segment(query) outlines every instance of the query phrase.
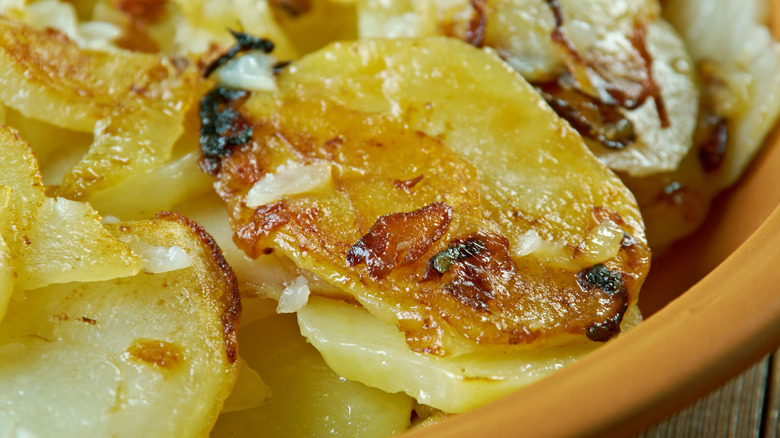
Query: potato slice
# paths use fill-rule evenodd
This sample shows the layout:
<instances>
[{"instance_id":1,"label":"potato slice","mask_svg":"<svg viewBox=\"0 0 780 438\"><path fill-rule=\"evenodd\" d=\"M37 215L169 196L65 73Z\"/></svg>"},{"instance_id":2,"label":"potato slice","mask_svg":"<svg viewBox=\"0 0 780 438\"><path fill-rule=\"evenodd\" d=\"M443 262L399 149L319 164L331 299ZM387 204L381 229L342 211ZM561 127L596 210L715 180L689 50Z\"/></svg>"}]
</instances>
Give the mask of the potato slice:
<instances>
[{"instance_id":1,"label":"potato slice","mask_svg":"<svg viewBox=\"0 0 780 438\"><path fill-rule=\"evenodd\" d=\"M282 59L290 59L298 56L297 51L284 32L280 29L266 0L175 0L170 3L175 7L169 9L170 13L168 18L149 27L150 34L165 52L182 53L206 53L213 49L213 45L226 48L232 46L234 41L226 29L239 30L272 40L276 46L275 54Z\"/></svg>"},{"instance_id":2,"label":"potato slice","mask_svg":"<svg viewBox=\"0 0 780 438\"><path fill-rule=\"evenodd\" d=\"M6 312L9 301L13 292L16 273L14 267L10 250L6 244L1 232L0 233L0 323ZM4 218L7 213L9 202L10 204L11 189L6 186L0 186L0 218ZM0 219L0 230L6 228L2 224L4 220Z\"/></svg>"},{"instance_id":3,"label":"potato slice","mask_svg":"<svg viewBox=\"0 0 780 438\"><path fill-rule=\"evenodd\" d=\"M200 155L197 151L193 151L158 168L142 173L136 174L105 190L96 193L90 198L90 202L97 210L106 215L110 215L125 220L137 220L150 217L160 211L167 211L184 200L188 199L211 190L211 179L199 169L198 162Z\"/></svg>"},{"instance_id":4,"label":"potato slice","mask_svg":"<svg viewBox=\"0 0 780 438\"><path fill-rule=\"evenodd\" d=\"M170 215L152 221L117 225L113 230L120 236L136 238L150 245L165 247L177 246L191 255L192 265L186 268L158 274L146 274L100 282L59 284L28 292L22 300L12 302L0 329L0 393L4 394L0 406L0 429L13 435L76 437L88 435L105 436L207 436L233 384L238 366L234 328L240 307L234 277L215 245L197 225L180 216Z\"/></svg>"},{"instance_id":5,"label":"potato slice","mask_svg":"<svg viewBox=\"0 0 780 438\"><path fill-rule=\"evenodd\" d=\"M297 314L301 332L322 354L329 366L343 376L389 392L402 391L416 398L418 402L452 413L463 412L510 393L554 372L595 348L595 344L577 345L509 353L466 354L455 357L437 357L411 352L405 342L403 334L395 327L378 320L362 308L342 302L313 296ZM626 316L625 325L635 325L639 320L637 311Z\"/></svg>"},{"instance_id":6,"label":"potato slice","mask_svg":"<svg viewBox=\"0 0 780 438\"><path fill-rule=\"evenodd\" d=\"M1 19L0 27L0 101L27 117L76 131L93 132L95 138L89 152L63 179L59 194L75 199L87 198L90 194L109 187L133 174L150 170L166 161L176 140L181 134L184 114L197 97L202 81L198 69L184 58L174 59L145 54L125 52L107 53L81 49L62 34L53 30L38 31L14 21Z\"/></svg>"},{"instance_id":7,"label":"potato slice","mask_svg":"<svg viewBox=\"0 0 780 438\"><path fill-rule=\"evenodd\" d=\"M27 144L10 128L0 126L0 155L5 161L5 170L0 176L0 186L8 186L11 190L7 212L0 224L0 234L5 240L16 268L16 287L24 290L42 287L54 283L62 283L72 281L97 281L134 275L141 269L141 260L125 245L103 228L100 217L89 205L61 198L46 198L35 158Z\"/></svg>"},{"instance_id":8,"label":"potato slice","mask_svg":"<svg viewBox=\"0 0 780 438\"><path fill-rule=\"evenodd\" d=\"M634 302L650 263L640 216L633 197L615 175L593 157L578 135L550 110L527 83L494 55L453 39L435 38L416 40L376 40L335 44L295 62L278 77L276 93L254 93L240 109L240 119L252 128L253 140L215 160L218 190L228 206L237 241L252 257L271 249L351 295L378 318L401 327L414 350L444 355L493 348L503 351L588 339L604 341L618 332L621 317ZM269 180L293 178L296 171L318 184L287 194L276 202L258 206L249 191L273 186ZM600 230L607 231L611 237L601 241Z\"/></svg>"},{"instance_id":9,"label":"potato slice","mask_svg":"<svg viewBox=\"0 0 780 438\"><path fill-rule=\"evenodd\" d=\"M555 3L543 0L489 0L476 3L468 0L400 1L362 0L359 10L361 37L378 37L446 35L465 40L479 47L488 47L497 51L504 60L530 81L543 89L553 83L565 84L569 92L545 94L554 108L580 131L595 154L612 169L639 176L674 170L692 146L691 137L696 120L698 94L694 79L694 69L683 42L667 23L658 18L658 2L645 0L601 0L593 1L561 0ZM657 85L659 94L648 98ZM608 147L602 137L613 140Z\"/></svg>"},{"instance_id":10,"label":"potato slice","mask_svg":"<svg viewBox=\"0 0 780 438\"><path fill-rule=\"evenodd\" d=\"M769 18L767 3L759 0L743 1L700 1L675 0L664 3L664 14L683 36L696 63L710 62L715 64L717 80L721 82L720 96L715 96L715 111L727 120L728 140L722 165L715 172L717 176L712 183L718 191L729 186L737 180L763 143L763 139L774 126L780 114L780 102L775 98L780 92L780 43L774 41L767 25Z\"/></svg>"},{"instance_id":11,"label":"potato slice","mask_svg":"<svg viewBox=\"0 0 780 438\"><path fill-rule=\"evenodd\" d=\"M213 438L241 436L286 437L319 437L330 436L382 438L403 432L409 425L413 400L404 394L391 394L344 379L328 368L317 351L300 334L293 315L273 315L241 328L239 335L242 356L248 364L259 372L271 388L271 396L266 403L257 408L222 414L211 434Z\"/></svg>"}]
</instances>

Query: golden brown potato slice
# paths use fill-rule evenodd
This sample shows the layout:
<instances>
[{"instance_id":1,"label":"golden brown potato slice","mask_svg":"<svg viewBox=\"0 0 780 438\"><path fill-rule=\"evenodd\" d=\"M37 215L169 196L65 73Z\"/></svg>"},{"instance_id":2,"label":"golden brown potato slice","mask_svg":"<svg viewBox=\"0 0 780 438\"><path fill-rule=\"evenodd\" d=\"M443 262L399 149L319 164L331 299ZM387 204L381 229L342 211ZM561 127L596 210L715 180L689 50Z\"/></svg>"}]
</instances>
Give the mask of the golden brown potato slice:
<instances>
[{"instance_id":1,"label":"golden brown potato slice","mask_svg":"<svg viewBox=\"0 0 780 438\"><path fill-rule=\"evenodd\" d=\"M164 163L170 155L172 146L181 133L184 114L197 97L202 81L198 70L186 59L127 52L108 53L82 49L60 32L50 29L39 31L11 20L1 19L0 27L0 101L27 117L76 131L93 132L94 140L87 155L66 174L59 191L64 196L76 199L86 198L92 193L110 187L133 174L149 170Z\"/></svg>"},{"instance_id":2,"label":"golden brown potato slice","mask_svg":"<svg viewBox=\"0 0 780 438\"><path fill-rule=\"evenodd\" d=\"M142 262L128 247L103 228L100 215L87 204L60 198L45 197L44 189L34 156L29 147L13 129L0 126L0 154L4 161L4 170L0 175L0 186L6 186L11 190L7 209L0 220L0 234L7 244L16 272L16 287L23 290L42 287L50 284L74 281L97 281L134 275L141 269Z\"/></svg>"},{"instance_id":3,"label":"golden brown potato slice","mask_svg":"<svg viewBox=\"0 0 780 438\"><path fill-rule=\"evenodd\" d=\"M201 228L181 216L167 215L152 221L116 225L112 230L121 238L131 238L153 247L182 249L190 258L191 264L181 269L99 282L58 284L27 292L22 300L13 300L0 327L0 390L0 429L14 436L168 436L195 437L207 435L233 385L238 364L234 329L240 308L234 277L215 244Z\"/></svg>"},{"instance_id":4,"label":"golden brown potato slice","mask_svg":"<svg viewBox=\"0 0 780 438\"><path fill-rule=\"evenodd\" d=\"M434 39L338 43L296 62L278 76L277 92L252 94L245 103L241 93L216 90L203 102L206 107L220 101L229 126L209 127L226 135L207 139L209 145L229 144L251 131L253 141L230 148L206 147L206 165L216 173L216 188L227 204L238 243L253 257L274 250L350 295L378 318L399 326L413 350L444 355L491 347L504 351L579 340L605 341L616 334L625 311L634 304L650 261L635 200L619 180L589 152L578 135L546 106L534 89L495 56L453 39Z\"/></svg>"}]
</instances>

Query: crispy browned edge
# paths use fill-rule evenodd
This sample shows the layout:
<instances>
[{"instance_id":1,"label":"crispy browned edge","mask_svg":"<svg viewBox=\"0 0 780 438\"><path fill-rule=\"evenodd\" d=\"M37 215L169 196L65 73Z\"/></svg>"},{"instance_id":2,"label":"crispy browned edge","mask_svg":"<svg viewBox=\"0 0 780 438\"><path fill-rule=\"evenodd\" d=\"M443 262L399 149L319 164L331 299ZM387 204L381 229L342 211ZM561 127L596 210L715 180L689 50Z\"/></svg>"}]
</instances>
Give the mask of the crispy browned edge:
<instances>
[{"instance_id":1,"label":"crispy browned edge","mask_svg":"<svg viewBox=\"0 0 780 438\"><path fill-rule=\"evenodd\" d=\"M167 211L156 213L155 219L179 223L191 229L200 240L216 266L221 278L228 286L230 292L219 297L224 307L221 316L221 320L226 353L229 363L233 364L238 356L237 328L239 323L242 309L239 292L237 279L232 269L224 257L222 251L209 233L196 222L179 213Z\"/></svg>"}]
</instances>

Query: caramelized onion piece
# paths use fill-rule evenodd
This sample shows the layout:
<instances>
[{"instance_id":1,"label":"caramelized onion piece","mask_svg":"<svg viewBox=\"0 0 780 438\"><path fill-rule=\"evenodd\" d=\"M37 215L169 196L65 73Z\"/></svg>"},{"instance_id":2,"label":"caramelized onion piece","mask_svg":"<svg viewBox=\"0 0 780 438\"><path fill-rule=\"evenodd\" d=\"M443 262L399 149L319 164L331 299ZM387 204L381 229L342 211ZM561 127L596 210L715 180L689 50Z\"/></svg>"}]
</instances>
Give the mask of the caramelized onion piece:
<instances>
[{"instance_id":1,"label":"caramelized onion piece","mask_svg":"<svg viewBox=\"0 0 780 438\"><path fill-rule=\"evenodd\" d=\"M617 105L607 104L591 97L575 89L562 87L556 82L549 83L536 84L536 88L557 114L567 121L583 136L597 141L610 148L617 149L622 149L634 142L637 138L633 123L622 115Z\"/></svg>"},{"instance_id":2,"label":"caramelized onion piece","mask_svg":"<svg viewBox=\"0 0 780 438\"><path fill-rule=\"evenodd\" d=\"M452 208L444 203L432 203L418 210L406 213L393 213L380 217L368 232L354 245L350 249L346 257L347 266L352 267L362 263L366 264L370 276L375 279L383 279L396 266L409 264L415 261L427 251L431 245L442 237L448 228L452 218Z\"/></svg>"},{"instance_id":3,"label":"caramelized onion piece","mask_svg":"<svg viewBox=\"0 0 780 438\"><path fill-rule=\"evenodd\" d=\"M659 119L663 128L668 127L670 123L662 96L652 70L653 61L646 45L646 27L644 23L636 22L630 41L635 54L616 70L609 60L599 60L598 55L581 54L563 30L564 16L559 0L545 0L553 13L555 25L550 38L562 48L566 57L567 68L575 80L576 85L585 93L599 99L605 104L616 105L626 109L635 109L642 105L649 97L654 99Z\"/></svg>"}]
</instances>

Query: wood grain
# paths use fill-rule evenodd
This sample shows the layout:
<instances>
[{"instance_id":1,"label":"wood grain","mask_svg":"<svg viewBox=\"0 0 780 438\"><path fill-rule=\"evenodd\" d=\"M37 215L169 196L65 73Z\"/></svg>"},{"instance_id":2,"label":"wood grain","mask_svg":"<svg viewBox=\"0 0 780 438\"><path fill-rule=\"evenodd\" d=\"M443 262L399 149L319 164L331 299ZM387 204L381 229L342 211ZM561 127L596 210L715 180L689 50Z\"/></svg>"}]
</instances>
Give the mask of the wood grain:
<instances>
[{"instance_id":1,"label":"wood grain","mask_svg":"<svg viewBox=\"0 0 780 438\"><path fill-rule=\"evenodd\" d=\"M746 438L755 437L780 438L780 427L777 422L780 417L780 379L778 379L778 351L772 356L768 356L757 362L743 373L728 382L667 419L637 435L636 438L706 437L729 438Z\"/></svg>"}]
</instances>

